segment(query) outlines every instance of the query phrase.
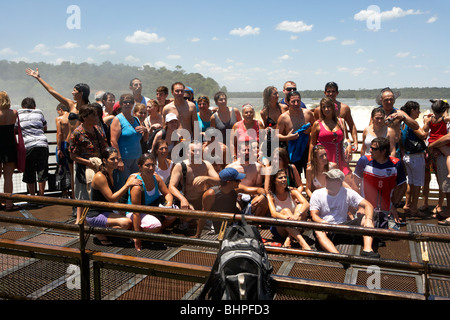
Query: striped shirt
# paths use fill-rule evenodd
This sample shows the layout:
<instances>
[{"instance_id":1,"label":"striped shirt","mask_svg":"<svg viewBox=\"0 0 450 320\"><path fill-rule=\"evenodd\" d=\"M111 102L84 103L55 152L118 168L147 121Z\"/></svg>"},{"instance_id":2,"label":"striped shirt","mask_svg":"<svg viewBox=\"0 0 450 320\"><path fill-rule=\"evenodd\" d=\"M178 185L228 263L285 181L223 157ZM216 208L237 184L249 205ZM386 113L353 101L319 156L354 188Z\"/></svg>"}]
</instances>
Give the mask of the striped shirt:
<instances>
[{"instance_id":1,"label":"striped shirt","mask_svg":"<svg viewBox=\"0 0 450 320\"><path fill-rule=\"evenodd\" d=\"M385 163L381 164L372 159L372 155L364 155L359 160L356 166L354 174L358 177L362 179L361 191L361 195L367 200L376 208L385 211L389 211L391 204L391 198L393 190L396 186L406 182L406 176L401 161L398 159L390 156Z\"/></svg>"},{"instance_id":2,"label":"striped shirt","mask_svg":"<svg viewBox=\"0 0 450 320\"><path fill-rule=\"evenodd\" d=\"M43 129L47 126L47 122L41 110L37 109L19 109L18 112L21 127L25 146L26 149L29 150L36 147L48 147L48 141Z\"/></svg>"}]
</instances>

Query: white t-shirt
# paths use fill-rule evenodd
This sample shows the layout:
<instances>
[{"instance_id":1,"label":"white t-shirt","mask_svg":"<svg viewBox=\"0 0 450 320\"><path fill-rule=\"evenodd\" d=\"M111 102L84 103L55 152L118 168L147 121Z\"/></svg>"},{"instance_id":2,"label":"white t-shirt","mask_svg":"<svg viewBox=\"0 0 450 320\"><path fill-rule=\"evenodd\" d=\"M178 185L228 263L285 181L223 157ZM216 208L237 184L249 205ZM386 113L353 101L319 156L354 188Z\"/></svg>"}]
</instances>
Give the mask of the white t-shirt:
<instances>
[{"instance_id":1,"label":"white t-shirt","mask_svg":"<svg viewBox=\"0 0 450 320\"><path fill-rule=\"evenodd\" d=\"M347 221L348 215L349 207L357 208L363 199L358 193L353 190L342 187L336 196L330 196L328 193L326 188L315 190L312 195L310 201L310 210L319 210L319 217L331 224L341 224Z\"/></svg>"}]
</instances>

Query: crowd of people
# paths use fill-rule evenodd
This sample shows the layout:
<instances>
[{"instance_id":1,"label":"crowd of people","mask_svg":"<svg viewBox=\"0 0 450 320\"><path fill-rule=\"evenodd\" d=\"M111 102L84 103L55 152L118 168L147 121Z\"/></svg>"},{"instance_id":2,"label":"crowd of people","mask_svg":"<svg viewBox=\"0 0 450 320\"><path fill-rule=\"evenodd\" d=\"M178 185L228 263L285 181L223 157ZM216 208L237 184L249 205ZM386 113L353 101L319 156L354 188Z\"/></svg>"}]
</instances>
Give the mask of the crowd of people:
<instances>
[{"instance_id":1,"label":"crowd of people","mask_svg":"<svg viewBox=\"0 0 450 320\"><path fill-rule=\"evenodd\" d=\"M56 154L59 166L70 172L72 199L113 202L190 210L241 213L281 219L396 229L404 222L397 211L400 207L407 215L422 216L428 208L428 188L431 172L436 172L441 198L433 212L441 225L450 225L450 207L444 210L443 201L450 198L450 135L447 128L450 118L447 114L449 106L446 100L431 100L432 113L425 115L423 127L419 126L420 104L411 100L400 108L394 107L398 93L388 88L382 90L376 100L379 105L372 112L359 147L357 132L349 106L338 101L338 85L333 82L327 83L319 106L312 111L305 106L295 82L287 81L283 86L284 97L281 101L277 88L269 85L263 92L263 107L259 115L253 105L245 104L240 108L228 107L226 92L217 92L214 97L215 107L205 95L195 98L193 89L178 81L171 86L171 99L167 87L161 86L156 91L154 100L142 95L142 81L136 78L129 82L129 91L117 97L111 92L96 92L96 102L89 102L90 90L89 85L81 83L74 86L71 99L64 97L43 79L38 70L27 69L26 73L40 83L58 102L56 122L57 140ZM29 193L43 195L48 175L48 144L45 134L47 123L32 97L24 99L20 111L12 110L7 92L0 92L0 131L3 136L0 149L0 163L4 179L4 192L12 193L12 175L17 163L16 132L22 130L26 149L26 167L23 177ZM221 226L206 219L179 219L165 214L153 215L136 212L119 213L92 209L87 212L86 221L90 226L128 229L158 233L177 223L180 229L196 224L195 237L200 237L206 226L218 232ZM275 226L270 228L275 239L287 248L296 243L304 250L312 250L301 229ZM315 231L314 235L319 247L328 252L338 252L327 232ZM364 235L361 256L380 257L373 249L373 238ZM354 170L350 167L351 157L359 149L361 153ZM97 235L96 242L103 245L111 244L105 235ZM17 210L16 206L6 200L5 211ZM76 223L82 218L82 208L76 208ZM418 208L418 198L422 191L424 206ZM142 247L140 239L134 239L136 250Z\"/></svg>"}]
</instances>

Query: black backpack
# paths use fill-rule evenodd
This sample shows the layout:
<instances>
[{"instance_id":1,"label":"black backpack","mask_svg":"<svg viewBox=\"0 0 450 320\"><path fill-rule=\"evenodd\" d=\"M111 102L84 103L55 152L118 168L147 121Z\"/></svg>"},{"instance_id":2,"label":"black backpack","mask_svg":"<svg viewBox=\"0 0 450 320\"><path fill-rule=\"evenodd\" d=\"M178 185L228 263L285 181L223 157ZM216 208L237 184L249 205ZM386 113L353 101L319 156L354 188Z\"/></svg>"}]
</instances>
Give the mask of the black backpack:
<instances>
[{"instance_id":1,"label":"black backpack","mask_svg":"<svg viewBox=\"0 0 450 320\"><path fill-rule=\"evenodd\" d=\"M242 215L242 222L239 224L235 224L227 228L218 254L210 275L204 287L197 300L272 300L274 295L273 282L270 275L273 269L269 261L265 248L258 230L256 227L248 225L245 220L244 215Z\"/></svg>"}]
</instances>

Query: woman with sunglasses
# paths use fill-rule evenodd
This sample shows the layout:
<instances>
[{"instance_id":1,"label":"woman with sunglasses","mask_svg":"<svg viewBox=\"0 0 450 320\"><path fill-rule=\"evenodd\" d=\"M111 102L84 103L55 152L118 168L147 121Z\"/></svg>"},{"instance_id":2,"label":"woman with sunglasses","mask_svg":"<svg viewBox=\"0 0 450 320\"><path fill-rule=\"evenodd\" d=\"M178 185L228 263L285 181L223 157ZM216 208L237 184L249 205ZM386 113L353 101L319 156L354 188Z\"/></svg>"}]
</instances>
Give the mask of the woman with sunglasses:
<instances>
[{"instance_id":1,"label":"woman with sunglasses","mask_svg":"<svg viewBox=\"0 0 450 320\"><path fill-rule=\"evenodd\" d=\"M309 162L311 162L313 149L315 145L319 144L325 147L329 161L336 163L338 168L345 174L345 182L353 189L357 191L357 187L353 179L353 175L347 160L351 154L352 150L352 146L351 142L348 138L345 121L337 116L334 101L329 97L321 99L320 104L320 119L316 120L312 127L310 139L310 145ZM347 146L344 150L344 140L347 140Z\"/></svg>"},{"instance_id":2,"label":"woman with sunglasses","mask_svg":"<svg viewBox=\"0 0 450 320\"><path fill-rule=\"evenodd\" d=\"M114 118L111 124L111 146L118 150L119 160L118 170L115 171L115 179L117 187L123 186L128 177L139 169L137 163L138 158L142 155L141 140L143 138L145 142L148 138L148 129L140 123L139 119L132 114L133 107L135 102L132 94L123 94L120 98L119 102L121 109L121 113Z\"/></svg>"}]
</instances>

